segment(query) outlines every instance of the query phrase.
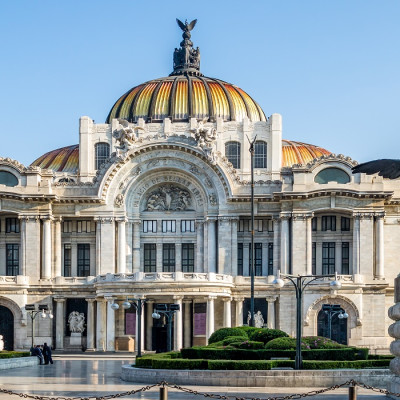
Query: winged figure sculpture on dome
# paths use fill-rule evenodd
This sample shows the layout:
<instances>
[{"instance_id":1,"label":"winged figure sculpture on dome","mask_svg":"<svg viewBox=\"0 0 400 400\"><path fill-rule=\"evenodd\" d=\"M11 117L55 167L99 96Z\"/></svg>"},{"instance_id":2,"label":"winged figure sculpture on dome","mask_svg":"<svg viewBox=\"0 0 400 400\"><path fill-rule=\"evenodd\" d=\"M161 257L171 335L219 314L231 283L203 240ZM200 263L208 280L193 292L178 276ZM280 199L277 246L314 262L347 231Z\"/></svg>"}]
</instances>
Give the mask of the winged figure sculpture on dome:
<instances>
[{"instance_id":1,"label":"winged figure sculpture on dome","mask_svg":"<svg viewBox=\"0 0 400 400\"><path fill-rule=\"evenodd\" d=\"M371 175L376 173L384 178L392 179L396 179L400 177L400 159L379 159L359 164L351 169L353 174L360 173L366 173L367 175Z\"/></svg>"},{"instance_id":2,"label":"winged figure sculpture on dome","mask_svg":"<svg viewBox=\"0 0 400 400\"><path fill-rule=\"evenodd\" d=\"M176 19L177 22L179 26L182 30L182 31L186 32L190 32L195 26L197 22L197 19L194 20L189 23L185 19L185 23L184 23L178 19Z\"/></svg>"}]
</instances>

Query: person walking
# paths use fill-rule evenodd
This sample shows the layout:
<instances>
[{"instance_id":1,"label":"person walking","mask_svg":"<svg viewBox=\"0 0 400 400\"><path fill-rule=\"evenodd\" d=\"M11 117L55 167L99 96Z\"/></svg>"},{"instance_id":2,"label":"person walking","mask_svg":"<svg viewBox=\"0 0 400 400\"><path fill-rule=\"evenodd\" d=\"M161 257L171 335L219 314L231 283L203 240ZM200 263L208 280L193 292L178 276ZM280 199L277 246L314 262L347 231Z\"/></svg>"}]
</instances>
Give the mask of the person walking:
<instances>
[{"instance_id":1,"label":"person walking","mask_svg":"<svg viewBox=\"0 0 400 400\"><path fill-rule=\"evenodd\" d=\"M53 364L52 356L52 352L51 347L46 344L48 343L44 343L43 347L43 351L44 361L46 365L50 363L51 364Z\"/></svg>"}]
</instances>

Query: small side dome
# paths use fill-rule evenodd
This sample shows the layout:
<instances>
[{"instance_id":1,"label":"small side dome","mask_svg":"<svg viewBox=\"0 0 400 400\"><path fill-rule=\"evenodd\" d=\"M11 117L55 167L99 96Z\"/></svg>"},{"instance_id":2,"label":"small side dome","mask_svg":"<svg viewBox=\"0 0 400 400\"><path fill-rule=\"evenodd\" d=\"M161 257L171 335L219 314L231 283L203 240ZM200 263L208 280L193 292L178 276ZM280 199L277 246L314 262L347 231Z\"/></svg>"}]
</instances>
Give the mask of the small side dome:
<instances>
[{"instance_id":1,"label":"small side dome","mask_svg":"<svg viewBox=\"0 0 400 400\"><path fill-rule=\"evenodd\" d=\"M290 167L295 164L306 164L314 159L318 158L324 155L329 155L333 153L325 149L318 146L313 145L295 141L291 141L282 139L282 167Z\"/></svg>"},{"instance_id":2,"label":"small side dome","mask_svg":"<svg viewBox=\"0 0 400 400\"><path fill-rule=\"evenodd\" d=\"M342 184L346 184L350 182L350 178L348 174L344 171L341 169L333 167L329 167L322 170L315 176L314 181L317 183L322 184L326 184L329 182L336 182Z\"/></svg>"},{"instance_id":3,"label":"small side dome","mask_svg":"<svg viewBox=\"0 0 400 400\"><path fill-rule=\"evenodd\" d=\"M34 161L30 166L36 166L45 169L50 169L56 172L66 172L74 174L78 173L79 161L79 145L73 145L54 150L47 153L43 155Z\"/></svg>"},{"instance_id":4,"label":"small side dome","mask_svg":"<svg viewBox=\"0 0 400 400\"><path fill-rule=\"evenodd\" d=\"M13 174L7 171L0 171L0 184L3 185L11 187L17 186L19 182L17 177Z\"/></svg>"}]
</instances>

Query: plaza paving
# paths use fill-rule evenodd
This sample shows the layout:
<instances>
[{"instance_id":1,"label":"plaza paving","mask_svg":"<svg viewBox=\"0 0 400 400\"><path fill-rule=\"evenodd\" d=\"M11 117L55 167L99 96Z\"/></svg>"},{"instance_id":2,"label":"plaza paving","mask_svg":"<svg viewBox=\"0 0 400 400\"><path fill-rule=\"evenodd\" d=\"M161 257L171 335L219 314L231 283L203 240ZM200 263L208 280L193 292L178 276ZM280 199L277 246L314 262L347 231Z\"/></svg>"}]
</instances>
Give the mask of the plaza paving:
<instances>
[{"instance_id":1,"label":"plaza paving","mask_svg":"<svg viewBox=\"0 0 400 400\"><path fill-rule=\"evenodd\" d=\"M93 354L87 357L79 355L63 355L55 357L53 365L47 365L13 369L1 371L0 380L0 388L9 390L37 395L76 397L101 396L107 394L114 394L140 388L146 384L133 384L119 380L121 365L130 363L131 359L122 355L97 356ZM282 396L295 393L302 393L312 390L312 388L254 388L248 388L189 386L191 389L203 392L234 395L239 397L256 398L266 398L276 395ZM347 389L340 389L329 393L306 398L317 400L336 400L347 399ZM168 400L189 399L203 399L203 397L175 391L170 389L168 395ZM359 389L358 399L364 400L387 399L387 397L378 393ZM148 400L159 399L159 389L157 388L149 392L140 393L126 398ZM15 400L19 397L0 393L0 400Z\"/></svg>"}]
</instances>

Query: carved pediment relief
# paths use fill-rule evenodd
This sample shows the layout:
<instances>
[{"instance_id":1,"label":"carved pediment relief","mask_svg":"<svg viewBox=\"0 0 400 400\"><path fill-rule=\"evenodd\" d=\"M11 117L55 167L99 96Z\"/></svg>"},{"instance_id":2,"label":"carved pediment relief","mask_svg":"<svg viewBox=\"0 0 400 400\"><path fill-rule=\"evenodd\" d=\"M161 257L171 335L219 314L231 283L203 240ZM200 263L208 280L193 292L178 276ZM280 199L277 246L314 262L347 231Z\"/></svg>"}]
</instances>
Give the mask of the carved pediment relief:
<instances>
[{"instance_id":1,"label":"carved pediment relief","mask_svg":"<svg viewBox=\"0 0 400 400\"><path fill-rule=\"evenodd\" d=\"M166 184L160 186L156 189L151 192L147 198L144 211L188 211L193 210L192 201L192 197L190 193L186 190L170 184Z\"/></svg>"}]
</instances>

